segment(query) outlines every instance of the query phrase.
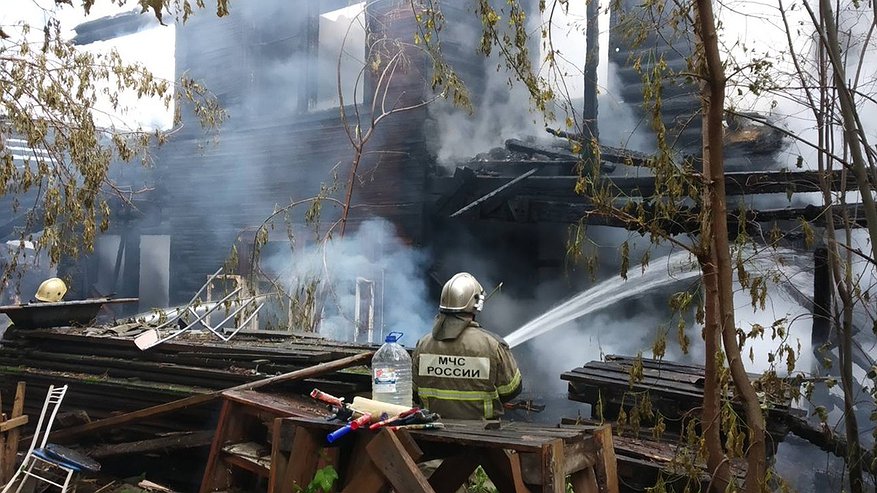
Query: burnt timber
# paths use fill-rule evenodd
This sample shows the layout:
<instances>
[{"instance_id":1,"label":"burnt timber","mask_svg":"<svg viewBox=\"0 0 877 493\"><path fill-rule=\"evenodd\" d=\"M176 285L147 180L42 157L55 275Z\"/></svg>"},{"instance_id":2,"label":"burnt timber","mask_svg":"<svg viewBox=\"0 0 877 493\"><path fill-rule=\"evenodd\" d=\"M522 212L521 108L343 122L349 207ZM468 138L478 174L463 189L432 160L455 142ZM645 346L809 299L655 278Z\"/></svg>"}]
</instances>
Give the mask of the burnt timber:
<instances>
[{"instance_id":1,"label":"burnt timber","mask_svg":"<svg viewBox=\"0 0 877 493\"><path fill-rule=\"evenodd\" d=\"M637 434L629 430L613 434L613 440L619 483L625 487L621 491L647 491L661 480L674 491L684 491L685 485L690 485L693 478L700 483L701 491L708 491L711 476L704 462L698 460L694 461L692 470L686 470L680 460L680 437L666 431L660 439L654 439L654 429L642 427ZM600 425L600 420L579 418L562 418L561 425ZM732 474L741 479L745 476L746 462L739 459L731 459Z\"/></svg>"},{"instance_id":2,"label":"burnt timber","mask_svg":"<svg viewBox=\"0 0 877 493\"><path fill-rule=\"evenodd\" d=\"M591 404L594 418L617 419L621 409L628 413L646 394L654 412L665 419L669 430L681 434L685 420L703 406L704 367L699 365L692 365L645 358L610 355L603 361L591 361L583 366L561 374L561 379L568 382L568 399ZM796 410L791 408L789 400L782 402L772 402L765 413L766 429L772 439L767 453L775 453L778 445L789 432L788 416L801 414ZM635 365L641 364L642 378L635 379L631 376ZM731 404L738 406L731 395ZM749 375L754 381L759 375ZM602 403L602 409L598 409L598 403Z\"/></svg>"},{"instance_id":3,"label":"burnt timber","mask_svg":"<svg viewBox=\"0 0 877 493\"><path fill-rule=\"evenodd\" d=\"M100 331L75 328L20 330L9 328L0 347L0 393L14 392L16 381L26 381L30 389L25 404L26 414L38 414L45 396L40 390L52 384L71 386L63 405L65 412L84 411L90 420L97 420L170 402L190 396L201 395L360 353L369 347L324 340L319 338L272 334L272 338L238 335L233 345L222 345L213 340L200 338L178 339L146 351L139 351L131 337L100 335ZM218 409L218 403L180 410L172 415L153 418L125 427L126 439L143 439L162 433L209 429ZM277 385L281 389L304 394L316 385L341 396L369 390L370 380L367 372L336 372L300 382ZM114 428L109 435L119 434L119 430Z\"/></svg>"},{"instance_id":4,"label":"burnt timber","mask_svg":"<svg viewBox=\"0 0 877 493\"><path fill-rule=\"evenodd\" d=\"M436 204L437 214L446 217L464 216L475 219L509 221L527 223L574 223L586 218L588 223L624 227L628 226L621 221L599 216L588 197L576 194L576 184L583 178L572 175L545 175L535 168L519 176L498 176L463 167L457 169L453 177L436 180L434 184L436 193L441 197ZM756 172L732 172L724 174L728 196L747 196L757 194L791 194L819 191L820 172L810 171L792 172L786 171L760 171ZM598 187L607 189L621 200L628 200L632 203L647 201L657 190L652 176L603 176L599 177ZM765 222L801 219L818 224L824 222L824 207L808 206L746 211L745 222ZM856 186L851 178L838 172L831 175L830 184L833 190L855 190ZM698 224L675 225L676 232L697 231ZM860 217L858 203L845 206L854 217ZM732 211L729 220L734 226L740 222L739 211ZM837 214L844 207L835 207Z\"/></svg>"}]
</instances>

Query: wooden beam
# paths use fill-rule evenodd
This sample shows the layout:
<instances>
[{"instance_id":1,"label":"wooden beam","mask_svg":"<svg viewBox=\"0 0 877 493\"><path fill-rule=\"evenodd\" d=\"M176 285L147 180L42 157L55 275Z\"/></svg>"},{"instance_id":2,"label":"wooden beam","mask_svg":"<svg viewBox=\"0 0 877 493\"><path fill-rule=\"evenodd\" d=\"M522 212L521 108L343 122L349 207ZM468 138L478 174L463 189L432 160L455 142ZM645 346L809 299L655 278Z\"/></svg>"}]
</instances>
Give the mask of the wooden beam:
<instances>
[{"instance_id":1,"label":"wooden beam","mask_svg":"<svg viewBox=\"0 0 877 493\"><path fill-rule=\"evenodd\" d=\"M601 166L605 166L605 162L635 166L646 166L652 161L652 155L643 152L609 146L600 144L599 148L601 160ZM546 130L549 134L562 138L576 141L584 145L586 139L580 134L576 134L548 127Z\"/></svg>"},{"instance_id":2,"label":"wooden beam","mask_svg":"<svg viewBox=\"0 0 877 493\"><path fill-rule=\"evenodd\" d=\"M619 493L619 488L616 459L613 442L611 426L606 425L594 431L594 438L599 445L599 459L595 469L596 475L599 480L601 493Z\"/></svg>"},{"instance_id":3,"label":"wooden beam","mask_svg":"<svg viewBox=\"0 0 877 493\"><path fill-rule=\"evenodd\" d=\"M571 475L570 480L571 486L574 493L601 493L598 484L594 468L590 467L576 472Z\"/></svg>"},{"instance_id":4,"label":"wooden beam","mask_svg":"<svg viewBox=\"0 0 877 493\"><path fill-rule=\"evenodd\" d=\"M469 478L479 465L479 459L472 454L465 452L461 454L445 458L440 465L429 477L429 483L437 493L453 493L457 492L461 485L465 485Z\"/></svg>"},{"instance_id":5,"label":"wooden beam","mask_svg":"<svg viewBox=\"0 0 877 493\"><path fill-rule=\"evenodd\" d=\"M51 439L55 441L68 440L86 433L91 433L113 427L128 424L132 422L165 414L187 408L204 404L220 397L222 393L228 391L251 390L276 383L301 380L365 363L370 360L375 352L366 352L260 380L243 384L230 388L193 396L159 405L81 425L62 430L54 431L51 435Z\"/></svg>"},{"instance_id":6,"label":"wooden beam","mask_svg":"<svg viewBox=\"0 0 877 493\"><path fill-rule=\"evenodd\" d=\"M458 167L455 171L453 177L440 180L436 180L438 184L444 185L445 190L433 191L441 196L435 201L434 210L437 215L442 216L448 211L457 209L467 203L466 197L470 195L475 184L475 179L476 175L472 169L465 167Z\"/></svg>"},{"instance_id":7,"label":"wooden beam","mask_svg":"<svg viewBox=\"0 0 877 493\"><path fill-rule=\"evenodd\" d=\"M383 428L371 441L365 449L372 461L392 485L396 491L410 493L435 493L429 483L410 456L398 437L391 431Z\"/></svg>"},{"instance_id":8,"label":"wooden beam","mask_svg":"<svg viewBox=\"0 0 877 493\"><path fill-rule=\"evenodd\" d=\"M87 455L95 458L99 458L140 453L191 448L206 446L211 444L214 434L213 430L174 434L169 436L132 442L104 445L92 448L87 451Z\"/></svg>"},{"instance_id":9,"label":"wooden beam","mask_svg":"<svg viewBox=\"0 0 877 493\"><path fill-rule=\"evenodd\" d=\"M319 452L325 442L325 436L319 431L297 426L294 433L290 456L283 479L276 493L292 493L305 490L315 475L320 458Z\"/></svg>"},{"instance_id":10,"label":"wooden beam","mask_svg":"<svg viewBox=\"0 0 877 493\"><path fill-rule=\"evenodd\" d=\"M19 427L13 427L0 442L0 484L4 484L12 478L16 468L19 439L21 431ZM15 395L11 412L11 421L23 418L26 424L28 416L24 415L24 411L26 387L26 381L17 382Z\"/></svg>"},{"instance_id":11,"label":"wooden beam","mask_svg":"<svg viewBox=\"0 0 877 493\"><path fill-rule=\"evenodd\" d=\"M389 490L389 485L377 466L373 463L365 449L372 438L372 433L360 433L355 436L356 442L353 447L350 461L341 478L344 482L341 493L383 493Z\"/></svg>"},{"instance_id":12,"label":"wooden beam","mask_svg":"<svg viewBox=\"0 0 877 493\"><path fill-rule=\"evenodd\" d=\"M525 485L522 470L519 454L512 451L501 449L484 449L483 454L485 459L482 466L489 477L496 487L498 491L520 493L530 493L530 489Z\"/></svg>"},{"instance_id":13,"label":"wooden beam","mask_svg":"<svg viewBox=\"0 0 877 493\"><path fill-rule=\"evenodd\" d=\"M627 228L631 225L616 218L597 214L592 205L582 198L571 201L550 200L550 198L526 197L514 197L515 200L527 198L527 214L516 219L520 222L557 223L576 223L585 218L588 224ZM825 207L810 205L804 207L792 208L783 208L747 211L744 219L748 225L768 223L778 221L796 221L803 220L820 227L826 223ZM689 221L682 217L661 227L667 230L680 233L699 230L699 224L696 220L696 210L689 208L686 212L690 217ZM737 231L741 220L737 211L732 211L728 218L729 231ZM506 221L509 216L501 212L481 214L481 219L489 220ZM851 217L861 218L861 204L848 204L845 208ZM836 217L840 218L843 212L844 206L833 206ZM865 227L864 220L857 220L852 227Z\"/></svg>"},{"instance_id":14,"label":"wooden beam","mask_svg":"<svg viewBox=\"0 0 877 493\"><path fill-rule=\"evenodd\" d=\"M543 482L541 491L544 493L565 493L566 489L566 472L564 469L565 462L564 455L564 444L562 439L558 439L544 448L543 457L543 472L542 476Z\"/></svg>"},{"instance_id":15,"label":"wooden beam","mask_svg":"<svg viewBox=\"0 0 877 493\"><path fill-rule=\"evenodd\" d=\"M849 444L844 435L835 433L827 433L818 427L808 422L806 418L790 415L786 417L789 426L792 433L825 451L829 452L838 457L845 458L849 455ZM858 453L864 469L872 474L877 474L877 459L871 451L861 447Z\"/></svg>"},{"instance_id":16,"label":"wooden beam","mask_svg":"<svg viewBox=\"0 0 877 493\"><path fill-rule=\"evenodd\" d=\"M479 198L450 215L451 218L474 212L480 205L482 209L491 210L491 203L495 209L497 203L514 191L517 186L536 172L538 168L533 168L505 184Z\"/></svg>"},{"instance_id":17,"label":"wooden beam","mask_svg":"<svg viewBox=\"0 0 877 493\"><path fill-rule=\"evenodd\" d=\"M230 418L233 404L230 400L225 400L222 405L209 452L208 459L204 471L199 493L204 493L229 488L231 480L231 472L229 468L224 467L220 464L221 450L226 439L230 435L229 428L235 428L235 431L239 431L241 423L236 420L233 422Z\"/></svg>"},{"instance_id":18,"label":"wooden beam","mask_svg":"<svg viewBox=\"0 0 877 493\"><path fill-rule=\"evenodd\" d=\"M9 419L1 423L0 424L0 433L9 431L24 425L28 423L28 415L23 415Z\"/></svg>"},{"instance_id":19,"label":"wooden beam","mask_svg":"<svg viewBox=\"0 0 877 493\"><path fill-rule=\"evenodd\" d=\"M403 428L392 432L399 441L412 461L416 463L420 461L423 458L424 454L420 447L413 438L408 430Z\"/></svg>"},{"instance_id":20,"label":"wooden beam","mask_svg":"<svg viewBox=\"0 0 877 493\"><path fill-rule=\"evenodd\" d=\"M290 458L290 454L286 454L283 450L281 436L283 428L283 417L278 417L273 420L271 431L271 466L268 483L268 493L277 493L281 488L282 480L285 476L288 463Z\"/></svg>"},{"instance_id":21,"label":"wooden beam","mask_svg":"<svg viewBox=\"0 0 877 493\"><path fill-rule=\"evenodd\" d=\"M814 171L789 172L785 171L769 171L767 172L730 172L725 174L725 184L728 195L747 195L773 193L794 193L819 191L819 173ZM538 196L551 200L582 199L575 191L578 176L532 176L519 190L520 194ZM601 178L600 188L607 187L616 193L632 197L649 197L656 192L654 177L605 176ZM501 177L480 175L475 177L474 195L481 196L512 181L515 177ZM832 190L853 190L857 187L850 177L844 184L841 172L835 172L830 178Z\"/></svg>"}]
</instances>

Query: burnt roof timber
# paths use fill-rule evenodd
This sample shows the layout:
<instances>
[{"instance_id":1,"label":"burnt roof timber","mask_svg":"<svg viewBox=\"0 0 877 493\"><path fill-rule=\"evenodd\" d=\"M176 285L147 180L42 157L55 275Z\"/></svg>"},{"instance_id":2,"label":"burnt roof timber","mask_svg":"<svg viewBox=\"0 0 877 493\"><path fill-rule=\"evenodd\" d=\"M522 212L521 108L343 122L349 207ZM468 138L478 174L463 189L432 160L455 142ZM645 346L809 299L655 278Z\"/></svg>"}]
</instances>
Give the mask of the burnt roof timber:
<instances>
[{"instance_id":1,"label":"burnt roof timber","mask_svg":"<svg viewBox=\"0 0 877 493\"><path fill-rule=\"evenodd\" d=\"M515 139L507 139L504 144L509 150L528 154L541 154L550 158L560 160L566 162L571 161L576 164L581 161L580 157L568 151L563 152L558 149L534 143L530 143ZM601 159L601 170L605 172L612 172L617 167L609 162L620 163L624 163L625 159L612 152L618 149L605 147L608 153L605 159ZM601 152L601 158L605 146L600 146ZM546 164L552 164L549 160Z\"/></svg>"},{"instance_id":2,"label":"burnt roof timber","mask_svg":"<svg viewBox=\"0 0 877 493\"><path fill-rule=\"evenodd\" d=\"M725 174L725 186L727 195L747 195L758 194L815 192L819 191L819 172L811 171L794 172L782 171L769 171L767 172L731 172ZM535 195L560 200L580 198L575 189L579 176L536 176L529 176L517 189L520 195ZM601 176L601 188L608 187L618 193L632 197L650 197L657 190L652 176L635 177L621 177ZM507 177L475 175L472 196L482 197L506 185L518 177ZM849 191L857 189L853 177L848 176L844 187L841 172L833 172L831 182L831 189L836 191L845 190Z\"/></svg>"},{"instance_id":3,"label":"burnt roof timber","mask_svg":"<svg viewBox=\"0 0 877 493\"><path fill-rule=\"evenodd\" d=\"M538 197L519 197L507 201L507 207L498 207L490 211L484 210L476 218L484 220L511 221L525 223L555 223L572 224L584 220L590 225L618 227L638 231L638 225L632 225L618 218L599 213L592 205L586 202L574 203L546 200ZM759 224L781 221L805 221L815 226L824 226L827 220L824 206L809 205L802 207L796 207L754 210L747 210L745 220L747 227L759 228ZM685 211L685 219L671 221L665 218L645 218L648 223L658 223L659 228L673 234L699 232L700 224L696 217L697 209L690 208ZM843 219L844 208L853 219L853 227L865 227L865 222L862 204L849 204L845 206L834 205L833 209L838 225ZM741 220L739 211L734 210L728 213L729 230L738 231Z\"/></svg>"},{"instance_id":4,"label":"burnt roof timber","mask_svg":"<svg viewBox=\"0 0 877 493\"><path fill-rule=\"evenodd\" d=\"M133 10L103 17L81 23L74 27L76 34L72 40L74 45L85 45L100 41L109 40L136 33L150 26L159 25L159 21L152 15Z\"/></svg>"},{"instance_id":5,"label":"burnt roof timber","mask_svg":"<svg viewBox=\"0 0 877 493\"><path fill-rule=\"evenodd\" d=\"M524 180L536 173L539 168L533 168L502 186L481 197L450 215L453 218L464 214L471 213L478 210L476 208L480 206L487 209L494 207L506 197L513 193L516 187L522 184Z\"/></svg>"},{"instance_id":6,"label":"burnt roof timber","mask_svg":"<svg viewBox=\"0 0 877 493\"><path fill-rule=\"evenodd\" d=\"M646 166L651 159L651 155L647 153L600 144L599 146L601 160L619 164L625 164L633 166ZM575 134L551 128L546 128L546 131L550 134L558 137L576 141L580 143L584 142L582 134ZM569 156L573 156L570 152Z\"/></svg>"}]
</instances>

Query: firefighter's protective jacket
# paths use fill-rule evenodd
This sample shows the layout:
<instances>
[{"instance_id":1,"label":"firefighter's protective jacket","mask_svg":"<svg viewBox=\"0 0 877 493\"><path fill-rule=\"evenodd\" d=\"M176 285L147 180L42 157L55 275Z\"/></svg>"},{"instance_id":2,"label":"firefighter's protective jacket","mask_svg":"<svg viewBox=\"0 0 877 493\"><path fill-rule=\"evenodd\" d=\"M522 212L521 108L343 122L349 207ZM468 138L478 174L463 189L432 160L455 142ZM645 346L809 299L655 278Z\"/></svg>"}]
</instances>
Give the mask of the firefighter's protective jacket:
<instances>
[{"instance_id":1,"label":"firefighter's protective jacket","mask_svg":"<svg viewBox=\"0 0 877 493\"><path fill-rule=\"evenodd\" d=\"M503 414L502 403L511 399L520 392L522 384L520 371L507 343L500 337L484 329L474 320L455 319L455 323L463 322L461 331L452 338L443 337L441 332L435 330L419 340L413 354L413 371L414 389L423 406L445 418L452 419L493 419Z\"/></svg>"}]
</instances>

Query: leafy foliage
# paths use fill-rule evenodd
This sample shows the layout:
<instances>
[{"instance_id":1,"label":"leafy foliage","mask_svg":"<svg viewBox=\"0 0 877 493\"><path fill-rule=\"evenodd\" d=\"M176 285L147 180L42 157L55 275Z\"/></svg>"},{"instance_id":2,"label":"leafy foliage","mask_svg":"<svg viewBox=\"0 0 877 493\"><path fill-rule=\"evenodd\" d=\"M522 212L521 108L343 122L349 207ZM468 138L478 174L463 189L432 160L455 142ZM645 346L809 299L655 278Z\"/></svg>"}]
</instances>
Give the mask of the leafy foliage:
<instances>
[{"instance_id":1,"label":"leafy foliage","mask_svg":"<svg viewBox=\"0 0 877 493\"><path fill-rule=\"evenodd\" d=\"M39 33L26 22L2 27L4 36L0 40L0 197L10 199L14 209L22 218L22 239L34 240L38 248L46 250L55 264L64 256L74 256L91 251L97 234L109 228L111 196L128 205L139 190L117 184L111 177L110 167L124 163L151 164L150 156L153 149L165 142L174 129L154 130L132 125L125 121L131 109L125 104L126 98L157 100L166 107L175 109L174 125L180 125L181 105L190 103L202 126L215 131L226 116L207 89L196 81L184 77L175 82L158 78L143 65L126 61L116 51L93 53L79 49L64 37L58 14L63 5L45 10L47 20ZM168 2L144 2L140 4L152 7L159 20ZM94 5L92 0L82 4L86 13ZM42 230L38 238L32 237L33 232Z\"/></svg>"}]
</instances>

